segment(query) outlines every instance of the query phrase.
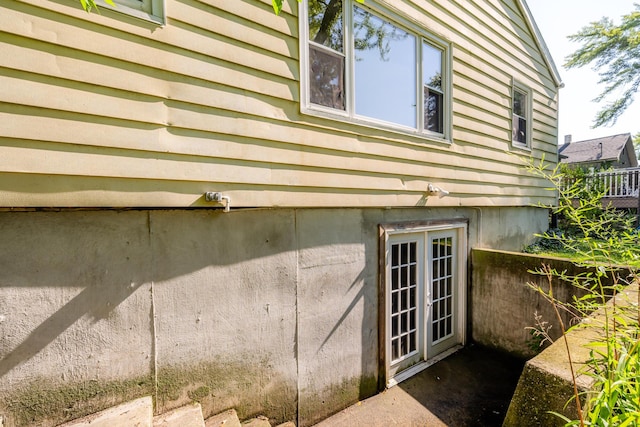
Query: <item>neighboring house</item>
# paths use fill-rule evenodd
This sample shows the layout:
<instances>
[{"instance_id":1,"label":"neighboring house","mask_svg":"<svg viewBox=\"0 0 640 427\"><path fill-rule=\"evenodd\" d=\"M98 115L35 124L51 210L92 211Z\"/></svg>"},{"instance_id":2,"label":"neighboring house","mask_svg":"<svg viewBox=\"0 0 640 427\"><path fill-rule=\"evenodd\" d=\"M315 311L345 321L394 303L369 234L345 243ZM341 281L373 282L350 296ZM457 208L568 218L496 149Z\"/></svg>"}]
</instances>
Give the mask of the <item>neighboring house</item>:
<instances>
[{"instance_id":1,"label":"neighboring house","mask_svg":"<svg viewBox=\"0 0 640 427\"><path fill-rule=\"evenodd\" d=\"M154 395L157 413L193 400L201 401L206 416L234 406L243 417L261 413L275 420L295 420L304 427L412 375L467 342L467 267L470 247L518 250L547 228L548 212L536 205L555 202L546 182L525 173L519 158L557 159L557 115L559 76L523 0L343 1L287 1L280 17L273 14L270 0L114 0L118 6L87 15L74 0L4 0L0 5L0 327L0 411L6 425L51 425L136 396Z\"/></svg>"},{"instance_id":2,"label":"neighboring house","mask_svg":"<svg viewBox=\"0 0 640 427\"><path fill-rule=\"evenodd\" d=\"M569 164L573 166L578 166L588 169L592 168L596 169L611 168L617 169L637 167L638 163L631 134L627 133L593 139L580 141L571 141L571 135L565 136L565 143L558 150L561 162Z\"/></svg>"}]
</instances>

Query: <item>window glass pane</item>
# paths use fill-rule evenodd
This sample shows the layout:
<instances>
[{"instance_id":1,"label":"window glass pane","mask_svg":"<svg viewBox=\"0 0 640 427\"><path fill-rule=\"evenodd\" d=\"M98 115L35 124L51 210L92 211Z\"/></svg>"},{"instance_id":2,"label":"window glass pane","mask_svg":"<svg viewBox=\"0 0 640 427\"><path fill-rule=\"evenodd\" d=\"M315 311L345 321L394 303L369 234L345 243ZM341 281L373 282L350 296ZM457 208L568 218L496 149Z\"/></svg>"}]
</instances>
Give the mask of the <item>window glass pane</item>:
<instances>
[{"instance_id":1,"label":"window glass pane","mask_svg":"<svg viewBox=\"0 0 640 427\"><path fill-rule=\"evenodd\" d=\"M416 99L418 93L416 89L416 37L358 7L354 7L355 90L355 108L356 114L416 128Z\"/></svg>"},{"instance_id":2,"label":"window glass pane","mask_svg":"<svg viewBox=\"0 0 640 427\"><path fill-rule=\"evenodd\" d=\"M409 352L413 352L416 351L416 335L415 333L411 333L409 336Z\"/></svg>"},{"instance_id":3,"label":"window glass pane","mask_svg":"<svg viewBox=\"0 0 640 427\"><path fill-rule=\"evenodd\" d=\"M406 265L408 262L408 252L409 244L406 243L401 245L401 264Z\"/></svg>"},{"instance_id":4,"label":"window glass pane","mask_svg":"<svg viewBox=\"0 0 640 427\"><path fill-rule=\"evenodd\" d=\"M423 41L422 48L422 67L424 91L424 126L426 130L433 132L440 133L444 133L443 118L443 111L442 74L443 51Z\"/></svg>"},{"instance_id":5,"label":"window glass pane","mask_svg":"<svg viewBox=\"0 0 640 427\"><path fill-rule=\"evenodd\" d=\"M397 266L399 262L399 251L400 253L399 245L395 244L393 245L392 246L392 266Z\"/></svg>"},{"instance_id":6,"label":"window glass pane","mask_svg":"<svg viewBox=\"0 0 640 427\"><path fill-rule=\"evenodd\" d=\"M526 144L527 140L526 131L526 119L518 116L514 114L513 119L513 123L512 138L513 140L521 143Z\"/></svg>"},{"instance_id":7,"label":"window glass pane","mask_svg":"<svg viewBox=\"0 0 640 427\"><path fill-rule=\"evenodd\" d=\"M407 353L408 355L407 340L407 336L405 335L400 338L400 356L405 356Z\"/></svg>"},{"instance_id":8,"label":"window glass pane","mask_svg":"<svg viewBox=\"0 0 640 427\"><path fill-rule=\"evenodd\" d=\"M409 284L408 278L409 271L408 267L404 266L403 265L400 269L401 273L400 272L401 276L400 286L404 288L408 286Z\"/></svg>"},{"instance_id":9,"label":"window glass pane","mask_svg":"<svg viewBox=\"0 0 640 427\"><path fill-rule=\"evenodd\" d=\"M425 129L432 132L443 133L443 96L441 93L433 92L427 87L425 85L424 92L424 123Z\"/></svg>"},{"instance_id":10,"label":"window glass pane","mask_svg":"<svg viewBox=\"0 0 640 427\"><path fill-rule=\"evenodd\" d=\"M524 117L526 116L526 94L523 93L517 90L514 90L513 101L513 114Z\"/></svg>"},{"instance_id":11,"label":"window glass pane","mask_svg":"<svg viewBox=\"0 0 640 427\"><path fill-rule=\"evenodd\" d=\"M519 90L515 89L513 91L513 109L512 132L512 140L525 144L527 143L527 120L528 110L527 103L528 101L527 94Z\"/></svg>"},{"instance_id":12,"label":"window glass pane","mask_svg":"<svg viewBox=\"0 0 640 427\"><path fill-rule=\"evenodd\" d=\"M310 72L310 101L315 104L321 105L332 108L345 110L344 95L344 57L324 51L310 45L309 50Z\"/></svg>"},{"instance_id":13,"label":"window glass pane","mask_svg":"<svg viewBox=\"0 0 640 427\"><path fill-rule=\"evenodd\" d=\"M343 13L342 0L308 0L309 39L314 42L328 47L339 52L343 52Z\"/></svg>"},{"instance_id":14,"label":"window glass pane","mask_svg":"<svg viewBox=\"0 0 640 427\"><path fill-rule=\"evenodd\" d=\"M442 50L430 45L426 43L423 43L423 48L422 52L423 56L423 62L422 66L423 70L423 84L428 87L442 92Z\"/></svg>"}]
</instances>

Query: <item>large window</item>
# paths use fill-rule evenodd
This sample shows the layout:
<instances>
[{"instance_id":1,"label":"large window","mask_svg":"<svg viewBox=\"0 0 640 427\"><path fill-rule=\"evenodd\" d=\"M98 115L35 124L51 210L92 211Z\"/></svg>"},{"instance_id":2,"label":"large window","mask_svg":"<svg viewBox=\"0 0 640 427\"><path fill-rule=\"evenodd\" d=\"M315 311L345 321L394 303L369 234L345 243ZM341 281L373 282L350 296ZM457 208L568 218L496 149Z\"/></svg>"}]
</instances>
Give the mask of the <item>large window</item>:
<instances>
[{"instance_id":1,"label":"large window","mask_svg":"<svg viewBox=\"0 0 640 427\"><path fill-rule=\"evenodd\" d=\"M520 84L514 83L512 101L512 140L514 145L522 147L530 147L531 131L531 99L532 97L530 89Z\"/></svg>"},{"instance_id":2,"label":"large window","mask_svg":"<svg viewBox=\"0 0 640 427\"><path fill-rule=\"evenodd\" d=\"M389 13L368 8L352 0L307 0L305 12L301 14L307 39L306 50L302 56L308 58L303 63L303 109L307 112L328 114L338 118L421 133L440 138L449 138L450 113L448 65L449 50L447 44L421 32L420 28L409 25L401 26L389 19Z\"/></svg>"}]
</instances>

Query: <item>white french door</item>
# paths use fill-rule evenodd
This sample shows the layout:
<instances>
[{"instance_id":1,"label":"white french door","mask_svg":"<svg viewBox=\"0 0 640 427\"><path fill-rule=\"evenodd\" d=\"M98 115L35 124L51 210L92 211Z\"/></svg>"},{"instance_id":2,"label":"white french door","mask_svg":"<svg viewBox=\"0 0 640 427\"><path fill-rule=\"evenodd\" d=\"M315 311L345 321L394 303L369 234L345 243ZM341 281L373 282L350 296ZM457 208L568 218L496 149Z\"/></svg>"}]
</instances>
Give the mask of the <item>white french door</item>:
<instances>
[{"instance_id":1,"label":"white french door","mask_svg":"<svg viewBox=\"0 0 640 427\"><path fill-rule=\"evenodd\" d=\"M424 357L424 336L421 325L424 321L424 312L420 308L420 302L424 297L424 288L418 284L424 280L424 270L422 266L422 259L424 255L424 242L414 236L398 236L390 242L388 273L388 290L389 316L388 321L390 356L392 363L392 376L399 372L420 362Z\"/></svg>"},{"instance_id":2,"label":"white french door","mask_svg":"<svg viewBox=\"0 0 640 427\"><path fill-rule=\"evenodd\" d=\"M442 225L414 230L386 231L386 271L385 296L387 383L392 385L403 380L425 368L431 363L464 343L464 327L466 276L466 223L447 228Z\"/></svg>"},{"instance_id":3,"label":"white french door","mask_svg":"<svg viewBox=\"0 0 640 427\"><path fill-rule=\"evenodd\" d=\"M428 251L427 258L428 278L426 284L428 288L427 297L427 316L426 329L427 340L426 344L428 357L433 357L462 342L460 335L460 310L459 301L460 297L458 263L456 250L458 245L455 230L447 230L428 233Z\"/></svg>"}]
</instances>

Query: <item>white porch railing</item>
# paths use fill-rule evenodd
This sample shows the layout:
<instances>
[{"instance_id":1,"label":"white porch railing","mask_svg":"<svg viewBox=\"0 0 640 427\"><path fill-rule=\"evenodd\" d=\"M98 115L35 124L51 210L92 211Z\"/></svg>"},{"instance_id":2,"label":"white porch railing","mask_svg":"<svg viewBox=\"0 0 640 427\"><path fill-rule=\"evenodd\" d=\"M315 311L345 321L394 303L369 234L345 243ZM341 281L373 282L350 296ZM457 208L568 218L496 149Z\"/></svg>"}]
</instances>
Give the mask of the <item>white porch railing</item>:
<instances>
[{"instance_id":1,"label":"white porch railing","mask_svg":"<svg viewBox=\"0 0 640 427\"><path fill-rule=\"evenodd\" d=\"M597 172L591 175L585 176L585 186L593 188L604 190L604 198L636 198L639 196L640 178L640 168L636 168L618 169L609 171Z\"/></svg>"},{"instance_id":2,"label":"white porch railing","mask_svg":"<svg viewBox=\"0 0 640 427\"><path fill-rule=\"evenodd\" d=\"M640 168L630 168L626 169L621 169L603 172L598 172L591 178L605 189L605 198L622 197L638 197L639 191L639 180Z\"/></svg>"}]
</instances>

